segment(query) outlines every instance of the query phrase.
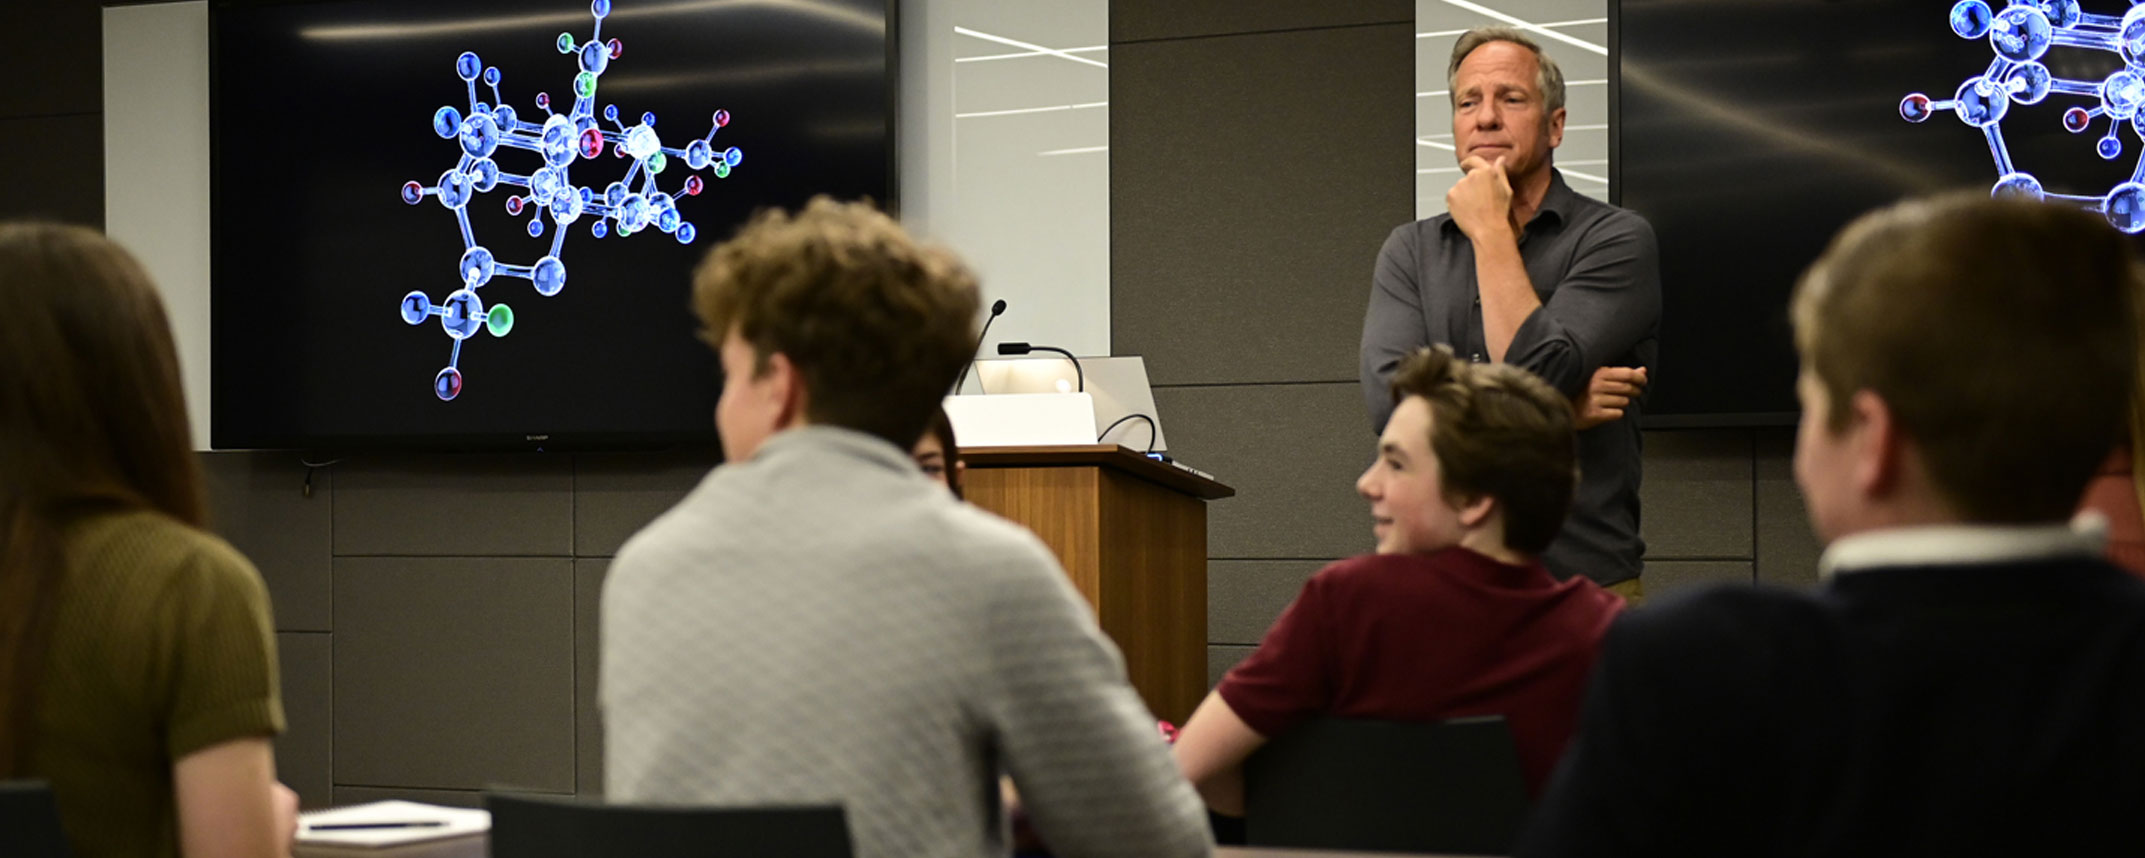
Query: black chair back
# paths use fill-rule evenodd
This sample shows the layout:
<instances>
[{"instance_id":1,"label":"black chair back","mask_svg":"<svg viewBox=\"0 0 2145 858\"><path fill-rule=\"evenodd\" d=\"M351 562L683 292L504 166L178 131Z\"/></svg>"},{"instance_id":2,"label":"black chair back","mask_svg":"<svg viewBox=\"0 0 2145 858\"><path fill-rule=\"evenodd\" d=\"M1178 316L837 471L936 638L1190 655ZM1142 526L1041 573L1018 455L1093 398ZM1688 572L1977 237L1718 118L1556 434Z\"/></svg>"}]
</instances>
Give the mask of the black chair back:
<instances>
[{"instance_id":1,"label":"black chair back","mask_svg":"<svg viewBox=\"0 0 2145 858\"><path fill-rule=\"evenodd\" d=\"M489 845L492 858L854 858L844 811L839 806L725 808L611 805L582 801L487 793L485 802L492 815Z\"/></svg>"},{"instance_id":2,"label":"black chair back","mask_svg":"<svg viewBox=\"0 0 2145 858\"><path fill-rule=\"evenodd\" d=\"M0 856L11 858L69 858L70 852L59 819L56 801L48 785L38 781L0 781Z\"/></svg>"},{"instance_id":3,"label":"black chair back","mask_svg":"<svg viewBox=\"0 0 2145 858\"><path fill-rule=\"evenodd\" d=\"M1527 816L1529 803L1511 734L1503 717L1490 716L1431 723L1409 723L1329 718L1306 723L1256 751L1246 764L1246 837L1249 845L1314 849L1508 855Z\"/></svg>"}]
</instances>

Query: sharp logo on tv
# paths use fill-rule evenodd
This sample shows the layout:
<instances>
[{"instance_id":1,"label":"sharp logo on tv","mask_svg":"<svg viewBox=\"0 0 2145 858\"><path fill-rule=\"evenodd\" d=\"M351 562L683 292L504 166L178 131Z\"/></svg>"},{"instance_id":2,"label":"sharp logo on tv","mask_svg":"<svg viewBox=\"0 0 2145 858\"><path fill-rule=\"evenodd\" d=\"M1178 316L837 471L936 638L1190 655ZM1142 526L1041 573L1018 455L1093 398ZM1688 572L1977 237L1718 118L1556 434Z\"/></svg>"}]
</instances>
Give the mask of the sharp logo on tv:
<instances>
[{"instance_id":1,"label":"sharp logo on tv","mask_svg":"<svg viewBox=\"0 0 2145 858\"><path fill-rule=\"evenodd\" d=\"M894 207L892 0L741 3L662 0L211 0L211 439L215 448L588 450L715 443L712 415L722 379L691 308L692 273L707 251L764 208L796 209L818 194Z\"/></svg>"}]
</instances>

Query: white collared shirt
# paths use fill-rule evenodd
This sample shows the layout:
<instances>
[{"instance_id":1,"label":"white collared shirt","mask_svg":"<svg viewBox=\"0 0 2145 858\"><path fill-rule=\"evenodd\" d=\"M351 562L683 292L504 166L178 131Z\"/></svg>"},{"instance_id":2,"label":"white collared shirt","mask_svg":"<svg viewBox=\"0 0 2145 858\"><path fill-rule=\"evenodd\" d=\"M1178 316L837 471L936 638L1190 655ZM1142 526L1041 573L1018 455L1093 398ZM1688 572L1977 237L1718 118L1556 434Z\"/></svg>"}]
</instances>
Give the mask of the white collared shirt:
<instances>
[{"instance_id":1,"label":"white collared shirt","mask_svg":"<svg viewBox=\"0 0 2145 858\"><path fill-rule=\"evenodd\" d=\"M1961 524L1903 527L1860 533L1833 541L1820 558L1820 578L1829 579L1833 574L1891 567L1983 564L2101 556L2106 542L2106 520L2085 513L2068 524L2024 525L1985 525Z\"/></svg>"}]
</instances>

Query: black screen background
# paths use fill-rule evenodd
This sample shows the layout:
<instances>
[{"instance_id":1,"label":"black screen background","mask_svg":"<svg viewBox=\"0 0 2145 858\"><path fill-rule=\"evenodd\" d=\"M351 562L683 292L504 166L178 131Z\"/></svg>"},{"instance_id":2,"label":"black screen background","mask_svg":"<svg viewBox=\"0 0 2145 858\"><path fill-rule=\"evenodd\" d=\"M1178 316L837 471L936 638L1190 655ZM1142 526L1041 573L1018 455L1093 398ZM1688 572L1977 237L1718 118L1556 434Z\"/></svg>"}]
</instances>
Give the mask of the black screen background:
<instances>
[{"instance_id":1,"label":"black screen background","mask_svg":"<svg viewBox=\"0 0 2145 858\"><path fill-rule=\"evenodd\" d=\"M468 93L453 64L465 49L501 70L501 98L526 121L543 121L534 96L547 91L554 111L569 111L576 60L554 47L560 31L587 42L594 21L585 0L360 0L322 3L218 3L212 10L212 445L221 448L601 448L713 442L712 411L720 384L717 361L696 335L689 304L691 269L759 207L795 207L816 194L892 203L892 98L886 2L824 0L811 8L617 0L601 31L624 47L599 80L597 111L614 102L627 126L651 110L666 147L706 134L716 108L733 115L713 145L740 147L743 162L724 180L703 169L704 193L683 197L684 159L671 158L658 183L700 233L690 246L652 228L630 237L593 238L588 214L567 227L565 289L547 299L522 278L496 277L478 292L487 307L509 304L516 322L503 339L482 331L462 344L463 392L451 403L434 396L431 379L447 362L453 343L433 317L414 327L399 318L399 300L414 289L440 303L453 289L463 243L453 213L429 196L413 207L398 197L404 181L432 186L461 156L457 142L434 135L431 114L443 104L468 114ZM556 224L534 239L525 230L535 207L511 217L504 184L469 203L473 233L505 263L531 265L548 250ZM632 162L609 156L573 162L572 180L600 191ZM536 153L501 147L493 156L504 172L526 175L540 163ZM494 101L480 78L479 99Z\"/></svg>"}]
</instances>

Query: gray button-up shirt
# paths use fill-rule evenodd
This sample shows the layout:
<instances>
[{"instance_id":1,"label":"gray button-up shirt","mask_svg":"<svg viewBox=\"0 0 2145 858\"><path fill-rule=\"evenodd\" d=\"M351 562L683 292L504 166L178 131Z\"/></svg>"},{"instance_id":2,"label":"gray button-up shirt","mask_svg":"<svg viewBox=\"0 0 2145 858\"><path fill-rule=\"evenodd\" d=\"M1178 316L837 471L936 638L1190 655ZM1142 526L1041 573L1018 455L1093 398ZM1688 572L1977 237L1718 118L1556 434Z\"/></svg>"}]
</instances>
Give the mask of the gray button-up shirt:
<instances>
[{"instance_id":1,"label":"gray button-up shirt","mask_svg":"<svg viewBox=\"0 0 2145 858\"><path fill-rule=\"evenodd\" d=\"M1650 225L1636 213L1576 194L1553 169L1551 184L1537 213L1518 237L1522 261L1543 305L1521 323L1504 360L1537 373L1569 398L1582 394L1596 369L1610 365L1654 368L1661 304L1657 245ZM1489 361L1472 243L1447 214L1402 225L1390 234L1377 260L1361 346L1361 377L1374 431L1382 431L1394 408L1387 385L1399 361L1417 348L1442 342L1473 362ZM1633 402L1621 419L1578 434L1582 477L1570 517L1543 560L1559 576L1583 575L1605 585L1637 577L1642 569L1639 499L1641 468L1640 402Z\"/></svg>"}]
</instances>

